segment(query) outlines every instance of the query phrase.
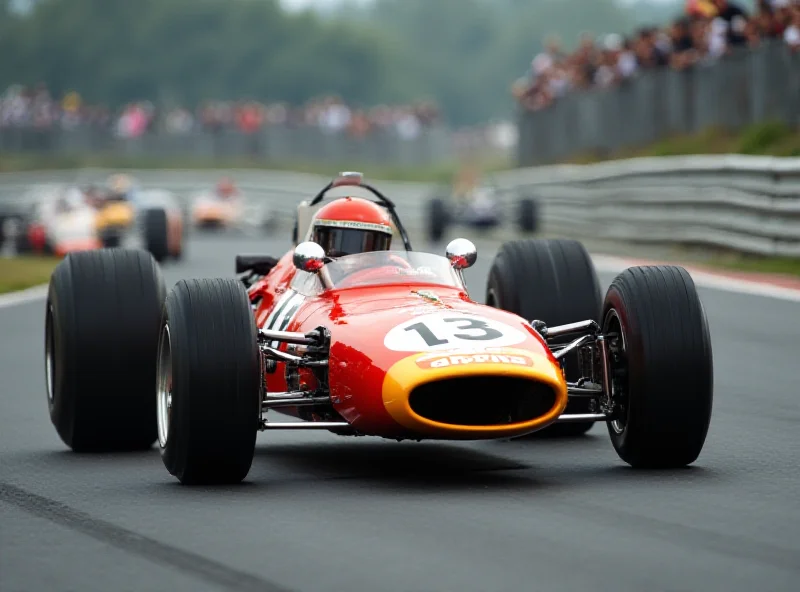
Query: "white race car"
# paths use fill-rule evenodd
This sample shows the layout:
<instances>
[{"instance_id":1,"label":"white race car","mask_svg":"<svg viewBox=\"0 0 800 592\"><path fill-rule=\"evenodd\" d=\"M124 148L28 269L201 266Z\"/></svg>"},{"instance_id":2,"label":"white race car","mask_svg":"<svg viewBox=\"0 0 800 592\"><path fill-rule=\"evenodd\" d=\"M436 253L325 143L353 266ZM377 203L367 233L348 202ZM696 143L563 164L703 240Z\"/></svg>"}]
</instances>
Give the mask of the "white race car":
<instances>
[{"instance_id":1,"label":"white race car","mask_svg":"<svg viewBox=\"0 0 800 592\"><path fill-rule=\"evenodd\" d=\"M516 211L512 212L504 211L503 201L497 188L490 185L478 185L462 195L457 195L452 188L445 189L437 193L428 203L427 224L429 241L438 242L442 239L448 227L454 225L462 225L478 229L489 229L500 225L505 221L513 221L520 231L533 234L538 228L538 218L537 203L535 199L521 196L516 196Z\"/></svg>"},{"instance_id":2,"label":"white race car","mask_svg":"<svg viewBox=\"0 0 800 592\"><path fill-rule=\"evenodd\" d=\"M74 186L53 184L32 187L24 198L26 205L12 230L15 251L20 254L37 254L62 256L75 251L97 249L103 246L97 232L96 223L97 212L87 201L82 190Z\"/></svg>"}]
</instances>

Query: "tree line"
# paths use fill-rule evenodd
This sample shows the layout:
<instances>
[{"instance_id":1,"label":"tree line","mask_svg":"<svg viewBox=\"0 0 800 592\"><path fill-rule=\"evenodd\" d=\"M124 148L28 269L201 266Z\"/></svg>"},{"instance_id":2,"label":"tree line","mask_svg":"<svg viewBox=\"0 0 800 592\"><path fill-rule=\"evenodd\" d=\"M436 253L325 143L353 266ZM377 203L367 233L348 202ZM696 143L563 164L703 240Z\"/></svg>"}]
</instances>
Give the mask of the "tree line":
<instances>
[{"instance_id":1,"label":"tree line","mask_svg":"<svg viewBox=\"0 0 800 592\"><path fill-rule=\"evenodd\" d=\"M299 104L319 95L334 94L355 105L434 100L451 123L464 124L510 114L514 106L508 90L512 81L523 74L547 35L556 33L570 46L585 32L597 34L628 31L650 16L661 19L664 3L625 5L609 0L379 0L365 8L345 5L331 15L286 13L275 0L39 0L27 14L12 13L9 0L0 0L0 89L12 83L33 84L44 81L57 94L75 89L88 101L116 105L145 98L161 102L193 105L205 99L233 100L243 98Z\"/></svg>"}]
</instances>

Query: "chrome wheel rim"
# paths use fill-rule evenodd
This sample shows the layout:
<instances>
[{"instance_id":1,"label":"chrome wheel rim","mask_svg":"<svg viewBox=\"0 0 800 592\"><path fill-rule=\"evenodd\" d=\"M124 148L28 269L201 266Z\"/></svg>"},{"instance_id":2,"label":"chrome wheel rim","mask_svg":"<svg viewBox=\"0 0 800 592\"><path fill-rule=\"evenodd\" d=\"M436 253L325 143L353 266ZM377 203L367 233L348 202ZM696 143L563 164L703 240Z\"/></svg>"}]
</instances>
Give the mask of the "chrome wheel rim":
<instances>
[{"instance_id":1,"label":"chrome wheel rim","mask_svg":"<svg viewBox=\"0 0 800 592\"><path fill-rule=\"evenodd\" d=\"M603 334L614 333L618 333L622 356L625 356L627 351L623 327L617 311L612 307L606 315L603 325ZM617 419L608 423L616 434L622 434L625 429L627 421L624 419ZM620 395L612 375L611 386L611 401ZM610 372L610 368L605 370ZM627 409L624 411L627 413Z\"/></svg>"},{"instance_id":2,"label":"chrome wheel rim","mask_svg":"<svg viewBox=\"0 0 800 592\"><path fill-rule=\"evenodd\" d=\"M53 320L53 308L52 304L48 303L46 318L45 353L45 366L46 384L48 401L51 406L54 402L55 363L54 356L55 345L54 343Z\"/></svg>"},{"instance_id":3,"label":"chrome wheel rim","mask_svg":"<svg viewBox=\"0 0 800 592\"><path fill-rule=\"evenodd\" d=\"M157 376L157 412L158 436L160 447L165 449L168 439L171 415L172 399L172 375L170 331L167 323L162 328L159 344Z\"/></svg>"}]
</instances>

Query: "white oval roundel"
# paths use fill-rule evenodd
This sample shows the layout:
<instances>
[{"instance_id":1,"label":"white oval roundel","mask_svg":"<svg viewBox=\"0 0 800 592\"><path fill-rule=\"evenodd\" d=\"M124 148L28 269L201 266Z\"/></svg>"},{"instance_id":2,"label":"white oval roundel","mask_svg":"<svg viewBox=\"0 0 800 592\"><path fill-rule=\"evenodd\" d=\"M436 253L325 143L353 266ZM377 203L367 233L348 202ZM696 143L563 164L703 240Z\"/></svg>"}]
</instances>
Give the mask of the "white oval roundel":
<instances>
[{"instance_id":1,"label":"white oval roundel","mask_svg":"<svg viewBox=\"0 0 800 592\"><path fill-rule=\"evenodd\" d=\"M451 313L435 313L414 318L396 326L388 332L384 340L384 346L389 350L414 352L444 350L459 348L471 348L478 349L490 347L502 347L514 345L523 342L527 337L524 332L501 322L471 314L453 312Z\"/></svg>"}]
</instances>

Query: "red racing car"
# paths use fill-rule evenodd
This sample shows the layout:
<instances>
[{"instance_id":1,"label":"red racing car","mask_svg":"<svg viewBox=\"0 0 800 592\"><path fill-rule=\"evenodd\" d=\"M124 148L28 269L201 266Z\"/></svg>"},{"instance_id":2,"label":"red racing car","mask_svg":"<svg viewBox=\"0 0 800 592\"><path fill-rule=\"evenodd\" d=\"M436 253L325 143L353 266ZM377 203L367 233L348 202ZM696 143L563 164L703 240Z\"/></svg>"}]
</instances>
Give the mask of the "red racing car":
<instances>
[{"instance_id":1,"label":"red racing car","mask_svg":"<svg viewBox=\"0 0 800 592\"><path fill-rule=\"evenodd\" d=\"M167 294L157 265L148 253L118 249L71 254L53 271L46 311L46 375L50 416L62 440L74 450L147 449L157 440L168 472L185 484L241 482L250 471L258 431L320 429L343 435L406 439L473 440L514 438L562 425L578 425L581 432L594 422L605 422L619 457L634 467L678 467L694 462L702 450L710 420L713 390L712 352L706 316L691 278L683 268L668 266L634 267L618 275L602 299L590 257L579 242L528 240L508 242L499 250L489 274L485 305L472 300L461 272L476 262L476 248L465 238L450 242L444 256L414 251L392 202L355 173L343 173L306 205L319 206L334 186L365 191L373 198L339 197L321 206L300 233L301 242L282 257L237 256L239 278L182 280ZM293 418L278 423L266 417L271 409Z\"/></svg>"}]
</instances>

